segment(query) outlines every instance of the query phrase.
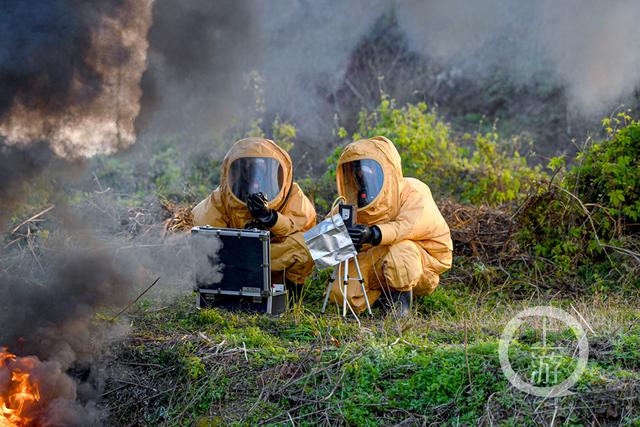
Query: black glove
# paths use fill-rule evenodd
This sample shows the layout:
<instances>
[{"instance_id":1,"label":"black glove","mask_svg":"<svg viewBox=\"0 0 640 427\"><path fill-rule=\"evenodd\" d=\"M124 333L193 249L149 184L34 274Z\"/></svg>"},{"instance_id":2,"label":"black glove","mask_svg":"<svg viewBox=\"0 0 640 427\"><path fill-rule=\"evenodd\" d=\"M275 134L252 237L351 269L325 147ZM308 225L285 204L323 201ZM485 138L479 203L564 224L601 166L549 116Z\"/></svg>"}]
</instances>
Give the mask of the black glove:
<instances>
[{"instance_id":1,"label":"black glove","mask_svg":"<svg viewBox=\"0 0 640 427\"><path fill-rule=\"evenodd\" d=\"M251 229L266 230L266 228L263 223L255 219L251 220L245 224L244 229Z\"/></svg>"},{"instance_id":2,"label":"black glove","mask_svg":"<svg viewBox=\"0 0 640 427\"><path fill-rule=\"evenodd\" d=\"M254 193L249 196L247 200L247 206L252 217L268 228L271 228L277 222L277 212L269 208L267 199L263 193L259 192L260 193Z\"/></svg>"},{"instance_id":3,"label":"black glove","mask_svg":"<svg viewBox=\"0 0 640 427\"><path fill-rule=\"evenodd\" d=\"M376 226L369 227L365 225L358 224L353 227L348 227L347 229L350 236L353 242L358 250L362 245L367 244L371 244L375 246L379 245L382 237L380 229Z\"/></svg>"}]
</instances>

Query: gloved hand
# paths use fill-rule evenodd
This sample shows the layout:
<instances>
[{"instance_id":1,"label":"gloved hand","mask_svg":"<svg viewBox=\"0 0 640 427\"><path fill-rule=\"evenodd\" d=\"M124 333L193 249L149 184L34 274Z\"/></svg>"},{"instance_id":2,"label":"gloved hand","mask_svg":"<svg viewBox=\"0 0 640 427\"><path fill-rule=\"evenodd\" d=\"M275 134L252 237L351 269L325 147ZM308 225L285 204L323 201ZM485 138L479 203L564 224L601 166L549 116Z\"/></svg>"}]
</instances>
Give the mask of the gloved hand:
<instances>
[{"instance_id":1,"label":"gloved hand","mask_svg":"<svg viewBox=\"0 0 640 427\"><path fill-rule=\"evenodd\" d=\"M247 200L247 206L252 217L260 222L269 229L277 222L277 212L269 208L267 199L263 193L259 192L260 193L254 193L249 196Z\"/></svg>"},{"instance_id":2,"label":"gloved hand","mask_svg":"<svg viewBox=\"0 0 640 427\"><path fill-rule=\"evenodd\" d=\"M253 229L264 230L266 229L262 222L259 221L255 219L252 219L245 224L244 229Z\"/></svg>"},{"instance_id":3,"label":"gloved hand","mask_svg":"<svg viewBox=\"0 0 640 427\"><path fill-rule=\"evenodd\" d=\"M375 246L379 245L382 237L380 229L376 226L369 227L365 225L358 224L353 227L348 227L347 230L353 242L358 250L362 245L367 244L371 244Z\"/></svg>"}]
</instances>

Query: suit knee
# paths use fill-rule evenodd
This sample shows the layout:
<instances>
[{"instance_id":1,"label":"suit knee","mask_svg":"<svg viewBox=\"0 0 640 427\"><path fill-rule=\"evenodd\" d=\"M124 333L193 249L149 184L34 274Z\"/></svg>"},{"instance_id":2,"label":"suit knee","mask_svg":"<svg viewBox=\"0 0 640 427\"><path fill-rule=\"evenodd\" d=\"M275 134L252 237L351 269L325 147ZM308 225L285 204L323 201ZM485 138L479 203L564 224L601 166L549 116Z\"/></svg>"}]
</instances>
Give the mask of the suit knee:
<instances>
[{"instance_id":1,"label":"suit knee","mask_svg":"<svg viewBox=\"0 0 640 427\"><path fill-rule=\"evenodd\" d=\"M384 273L386 281L388 287L401 291L407 291L415 287L422 277L425 267L423 260L422 250L414 241L402 241L390 246L387 254L384 259Z\"/></svg>"}]
</instances>

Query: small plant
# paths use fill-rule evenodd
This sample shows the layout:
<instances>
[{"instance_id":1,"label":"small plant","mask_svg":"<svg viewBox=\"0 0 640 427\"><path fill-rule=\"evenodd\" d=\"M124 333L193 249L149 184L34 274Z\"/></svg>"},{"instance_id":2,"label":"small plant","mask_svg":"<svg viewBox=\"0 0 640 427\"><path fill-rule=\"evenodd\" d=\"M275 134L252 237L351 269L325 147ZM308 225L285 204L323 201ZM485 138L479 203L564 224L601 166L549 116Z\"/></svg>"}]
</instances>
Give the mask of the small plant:
<instances>
[{"instance_id":1,"label":"small plant","mask_svg":"<svg viewBox=\"0 0 640 427\"><path fill-rule=\"evenodd\" d=\"M418 298L419 303L418 308L419 312L428 315L439 313L451 315L455 315L458 309L459 303L454 295L449 291L439 286L432 294Z\"/></svg>"},{"instance_id":2,"label":"small plant","mask_svg":"<svg viewBox=\"0 0 640 427\"><path fill-rule=\"evenodd\" d=\"M490 132L477 134L472 136L466 133L464 137L474 142L471 156L463 159L464 168L467 174L463 179L462 186L463 190L461 197L463 201L475 204L487 203L491 205L498 205L523 198L534 190L539 181L546 178L539 166L532 167L528 165L527 159L520 154L517 148L520 144L520 140L516 137L506 142L501 141L496 129Z\"/></svg>"},{"instance_id":3,"label":"small plant","mask_svg":"<svg viewBox=\"0 0 640 427\"><path fill-rule=\"evenodd\" d=\"M206 373L206 368L203 362L199 357L191 355L183 359L184 366L188 376L192 379L196 379L200 377Z\"/></svg>"},{"instance_id":4,"label":"small plant","mask_svg":"<svg viewBox=\"0 0 640 427\"><path fill-rule=\"evenodd\" d=\"M290 123L281 121L279 116L277 116L273 122L272 127L272 135L274 142L286 151L290 151L295 146L294 142L297 135L297 130L295 126Z\"/></svg>"}]
</instances>

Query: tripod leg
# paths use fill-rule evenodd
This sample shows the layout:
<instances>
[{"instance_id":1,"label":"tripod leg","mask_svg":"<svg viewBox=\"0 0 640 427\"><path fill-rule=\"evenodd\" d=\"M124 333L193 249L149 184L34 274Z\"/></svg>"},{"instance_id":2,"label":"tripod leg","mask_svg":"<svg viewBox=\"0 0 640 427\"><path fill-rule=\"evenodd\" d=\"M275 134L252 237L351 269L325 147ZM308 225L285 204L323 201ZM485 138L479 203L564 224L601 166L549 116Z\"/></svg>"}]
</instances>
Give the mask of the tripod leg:
<instances>
[{"instance_id":1,"label":"tripod leg","mask_svg":"<svg viewBox=\"0 0 640 427\"><path fill-rule=\"evenodd\" d=\"M370 315L372 315L372 312L370 304L366 290L363 277L361 272L357 258L358 257L354 257L354 262L357 272L357 277L360 283L366 304L367 309Z\"/></svg>"},{"instance_id":2,"label":"tripod leg","mask_svg":"<svg viewBox=\"0 0 640 427\"><path fill-rule=\"evenodd\" d=\"M344 262L343 283L343 317L346 317L347 309L347 303L348 305L347 298L348 285L349 277L349 269L348 265L349 261L347 260L345 261Z\"/></svg>"},{"instance_id":3,"label":"tripod leg","mask_svg":"<svg viewBox=\"0 0 640 427\"><path fill-rule=\"evenodd\" d=\"M326 289L326 293L324 301L322 307L321 313L324 314L326 309L327 304L329 299L330 293L333 283L338 275L338 270L339 272L340 265L334 267L329 283Z\"/></svg>"}]
</instances>

